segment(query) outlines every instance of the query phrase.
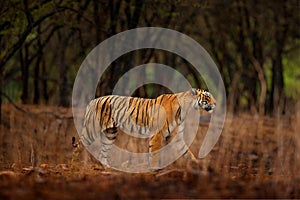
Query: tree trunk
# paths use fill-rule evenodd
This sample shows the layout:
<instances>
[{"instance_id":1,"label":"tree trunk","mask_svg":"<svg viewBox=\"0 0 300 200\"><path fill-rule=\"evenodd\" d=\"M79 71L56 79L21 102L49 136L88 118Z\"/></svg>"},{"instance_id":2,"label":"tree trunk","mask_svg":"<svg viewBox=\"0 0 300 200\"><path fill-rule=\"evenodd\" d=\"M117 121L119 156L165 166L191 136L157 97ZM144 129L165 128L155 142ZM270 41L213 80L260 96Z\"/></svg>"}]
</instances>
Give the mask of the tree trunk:
<instances>
[{"instance_id":1,"label":"tree trunk","mask_svg":"<svg viewBox=\"0 0 300 200\"><path fill-rule=\"evenodd\" d=\"M249 59L251 62L254 68L257 73L257 77L259 81L260 89L260 90L257 96L256 100L258 107L258 111L259 115L264 115L265 113L265 106L267 94L267 83L265 74L263 66L264 64L263 51L263 47L261 41L261 39L258 32L257 27L259 27L259 21L254 17L252 17L252 19L253 25L251 29L252 51L252 55L249 55ZM250 24L250 19L248 16L248 24ZM257 1L254 2L257 4Z\"/></svg>"},{"instance_id":2,"label":"tree trunk","mask_svg":"<svg viewBox=\"0 0 300 200\"><path fill-rule=\"evenodd\" d=\"M22 76L22 93L21 97L22 103L26 104L29 103L28 87L29 77L29 73L28 56L28 46L26 45L24 46L25 54L23 57L23 49L20 49L20 61Z\"/></svg>"},{"instance_id":3,"label":"tree trunk","mask_svg":"<svg viewBox=\"0 0 300 200\"><path fill-rule=\"evenodd\" d=\"M2 98L3 94L2 96L2 90L3 78L3 74L1 71L0 78L0 126L2 123Z\"/></svg>"},{"instance_id":4,"label":"tree trunk","mask_svg":"<svg viewBox=\"0 0 300 200\"><path fill-rule=\"evenodd\" d=\"M68 106L69 104L68 100L67 87L67 67L65 61L65 53L63 49L64 48L62 48L60 56L59 80L60 85L59 88L59 92L60 100L59 105L62 106Z\"/></svg>"},{"instance_id":5,"label":"tree trunk","mask_svg":"<svg viewBox=\"0 0 300 200\"><path fill-rule=\"evenodd\" d=\"M252 63L254 67L257 72L259 81L260 83L260 92L258 102L258 109L259 115L263 115L265 112L265 106L267 91L267 84L264 71L263 70L262 64L256 59L251 55L249 55L249 58Z\"/></svg>"},{"instance_id":6,"label":"tree trunk","mask_svg":"<svg viewBox=\"0 0 300 200\"><path fill-rule=\"evenodd\" d=\"M271 99L271 103L273 110L273 114L278 115L282 114L283 92L283 86L284 88L283 81L283 73L282 56L280 51L278 51L274 59L273 57L272 66L272 74L273 74L272 78Z\"/></svg>"},{"instance_id":7,"label":"tree trunk","mask_svg":"<svg viewBox=\"0 0 300 200\"><path fill-rule=\"evenodd\" d=\"M230 115L235 113L239 104L239 99L242 98L238 95L240 95L239 86L238 86L240 79L240 72L236 72L233 77L231 85L231 88L228 95L228 102L227 113L231 114Z\"/></svg>"},{"instance_id":8,"label":"tree trunk","mask_svg":"<svg viewBox=\"0 0 300 200\"><path fill-rule=\"evenodd\" d=\"M277 115L281 115L283 110L284 96L284 91L283 68L282 57L287 35L288 28L284 22L278 23L280 22L279 18L277 14L275 14L273 19L275 24L279 24L276 26L275 33L275 54L273 55L272 64L272 75L271 94L270 103L272 106L273 110L273 114ZM284 17L285 15L286 17L286 5L283 5L278 12L282 12Z\"/></svg>"},{"instance_id":9,"label":"tree trunk","mask_svg":"<svg viewBox=\"0 0 300 200\"><path fill-rule=\"evenodd\" d=\"M69 45L68 44L68 42L71 36L71 34L67 34L65 35L59 31L58 32L58 36L60 41L63 41L60 49L59 58L59 82L59 105L64 107L69 105L68 97L68 93L67 88L68 90L67 83L67 72L66 57L65 55L66 51L65 46Z\"/></svg>"},{"instance_id":10,"label":"tree trunk","mask_svg":"<svg viewBox=\"0 0 300 200\"><path fill-rule=\"evenodd\" d=\"M34 91L33 102L34 104L38 104L39 102L40 97L39 88L39 70L40 72L39 67L41 58L39 55L38 58L37 58L35 67L34 72Z\"/></svg>"},{"instance_id":11,"label":"tree trunk","mask_svg":"<svg viewBox=\"0 0 300 200\"><path fill-rule=\"evenodd\" d=\"M43 76L42 81L42 92L43 98L45 102L45 104L48 104L49 99L48 90L48 85L46 77L47 70L46 72L46 66L45 61L42 61L42 72Z\"/></svg>"},{"instance_id":12,"label":"tree trunk","mask_svg":"<svg viewBox=\"0 0 300 200\"><path fill-rule=\"evenodd\" d=\"M40 28L40 26L38 26L37 30L39 35L37 41L38 49L38 53L36 61L36 64L34 70L34 86L33 84L34 90L33 103L36 104L38 104L40 99L39 84L40 66L41 61L43 53L42 51L42 47L40 35L41 35Z\"/></svg>"},{"instance_id":13,"label":"tree trunk","mask_svg":"<svg viewBox=\"0 0 300 200\"><path fill-rule=\"evenodd\" d=\"M248 32L250 32L249 13L246 3L243 1L238 1L238 5L237 9L238 15L238 35L237 46L241 56L241 61L244 71L242 71L243 80L248 84L243 84L244 90L245 91L247 95L248 103L247 107L249 108L252 113L256 113L256 101L257 97L256 92L257 79L257 75L253 69L251 69L249 58L247 56L249 45L247 44Z\"/></svg>"}]
</instances>

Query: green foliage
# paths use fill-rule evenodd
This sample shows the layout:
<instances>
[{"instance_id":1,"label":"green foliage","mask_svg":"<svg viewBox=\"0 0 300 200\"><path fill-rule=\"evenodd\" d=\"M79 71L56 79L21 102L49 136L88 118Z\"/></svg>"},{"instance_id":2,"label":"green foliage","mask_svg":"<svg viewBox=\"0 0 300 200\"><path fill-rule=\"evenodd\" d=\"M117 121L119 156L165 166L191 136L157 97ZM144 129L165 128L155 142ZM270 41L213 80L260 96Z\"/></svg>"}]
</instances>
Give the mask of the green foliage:
<instances>
[{"instance_id":1,"label":"green foliage","mask_svg":"<svg viewBox=\"0 0 300 200\"><path fill-rule=\"evenodd\" d=\"M291 55L283 58L284 72L284 86L285 94L289 97L296 100L296 99L300 99L300 50L299 47L294 55Z\"/></svg>"}]
</instances>

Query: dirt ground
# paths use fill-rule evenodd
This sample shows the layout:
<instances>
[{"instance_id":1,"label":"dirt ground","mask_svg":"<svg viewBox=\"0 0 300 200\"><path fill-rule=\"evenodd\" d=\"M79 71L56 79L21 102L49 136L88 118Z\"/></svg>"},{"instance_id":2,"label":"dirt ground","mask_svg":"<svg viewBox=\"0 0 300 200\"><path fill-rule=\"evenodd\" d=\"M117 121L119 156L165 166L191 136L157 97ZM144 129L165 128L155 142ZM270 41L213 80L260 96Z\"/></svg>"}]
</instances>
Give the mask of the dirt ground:
<instances>
[{"instance_id":1,"label":"dirt ground","mask_svg":"<svg viewBox=\"0 0 300 200\"><path fill-rule=\"evenodd\" d=\"M156 172L140 174L132 174L109 169L104 170L102 166L85 151L81 152L79 156L74 159L74 149L70 143L73 136L77 137L72 118L71 110L66 108L39 106L28 106L18 105L22 110L17 109L11 105L4 105L0 137L0 199L119 199L196 198L300 198L300 153L299 116L292 116L276 118L255 116L248 114L242 114L235 116L228 116L221 137L212 152L198 163L193 162L188 158L182 157L170 166ZM201 122L198 134L191 147L192 152L197 156L201 140L208 126L208 122ZM132 146L132 140L128 140L127 145Z\"/></svg>"}]
</instances>

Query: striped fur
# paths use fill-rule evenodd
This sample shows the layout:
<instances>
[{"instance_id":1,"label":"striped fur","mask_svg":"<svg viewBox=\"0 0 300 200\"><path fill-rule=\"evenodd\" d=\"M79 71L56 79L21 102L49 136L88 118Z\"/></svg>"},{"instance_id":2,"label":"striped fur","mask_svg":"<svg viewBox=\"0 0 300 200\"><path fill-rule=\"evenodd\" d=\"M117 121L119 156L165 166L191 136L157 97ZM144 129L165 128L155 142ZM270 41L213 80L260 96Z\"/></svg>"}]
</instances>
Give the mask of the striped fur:
<instances>
[{"instance_id":1,"label":"striped fur","mask_svg":"<svg viewBox=\"0 0 300 200\"><path fill-rule=\"evenodd\" d=\"M178 127L178 134L182 135L184 131L184 123L185 117L190 108L199 109L203 109L209 112L212 112L216 105L215 100L209 92L202 90L193 88L185 92L174 94L165 94L160 96L155 99L149 99L133 97L129 97L113 95L105 96L92 100L87 107L85 117L83 131L81 137L82 142L86 145L92 144L96 138L101 137L102 148L101 151L101 158L102 164L109 166L108 161L108 152L110 149L117 136L117 130L118 128L125 132L132 134L137 134L146 137L150 137L149 148L149 152L154 152L160 149L173 130ZM150 166L156 166L159 161L159 158L150 158Z\"/></svg>"}]
</instances>

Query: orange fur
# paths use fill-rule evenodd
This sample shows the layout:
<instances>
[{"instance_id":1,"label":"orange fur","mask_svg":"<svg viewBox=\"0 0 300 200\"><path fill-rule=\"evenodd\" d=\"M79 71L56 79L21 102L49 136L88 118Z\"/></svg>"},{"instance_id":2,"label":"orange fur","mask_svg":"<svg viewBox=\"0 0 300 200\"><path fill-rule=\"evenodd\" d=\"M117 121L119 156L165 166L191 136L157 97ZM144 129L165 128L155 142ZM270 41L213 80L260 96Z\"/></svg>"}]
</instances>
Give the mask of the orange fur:
<instances>
[{"instance_id":1,"label":"orange fur","mask_svg":"<svg viewBox=\"0 0 300 200\"><path fill-rule=\"evenodd\" d=\"M193 88L185 92L174 94L164 94L154 99L148 99L133 97L128 97L112 95L101 97L91 101L88 106L86 112L83 132L81 136L82 141L87 145L91 144L98 137L100 137L106 141L107 146L105 151L110 148L109 145L113 143L117 136L117 127L130 133L137 132L137 134L147 135L150 136L149 147L149 152L154 152L158 150L166 143L166 139L176 127L183 125L187 113L191 108L198 109L204 109L211 113L215 106L215 100L210 93L203 90ZM156 158L152 160L155 166L160 158ZM107 160L107 155L106 154L102 156Z\"/></svg>"}]
</instances>

